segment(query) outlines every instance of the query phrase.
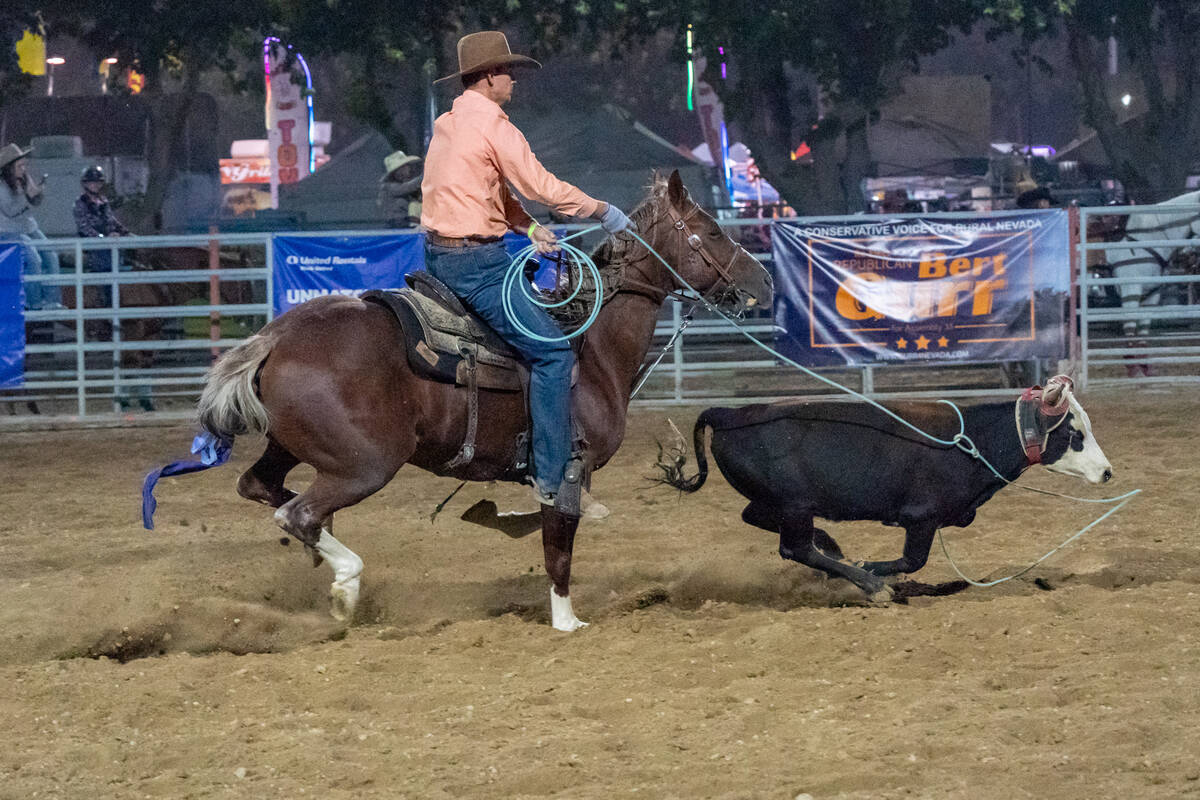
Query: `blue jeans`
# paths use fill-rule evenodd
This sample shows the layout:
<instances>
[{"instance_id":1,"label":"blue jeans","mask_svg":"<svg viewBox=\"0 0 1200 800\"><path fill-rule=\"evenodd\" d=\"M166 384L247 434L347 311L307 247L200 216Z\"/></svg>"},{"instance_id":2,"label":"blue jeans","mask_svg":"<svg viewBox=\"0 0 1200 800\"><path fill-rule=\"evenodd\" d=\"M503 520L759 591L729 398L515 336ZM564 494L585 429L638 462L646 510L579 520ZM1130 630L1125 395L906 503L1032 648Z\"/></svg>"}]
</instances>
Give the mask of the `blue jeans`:
<instances>
[{"instance_id":1,"label":"blue jeans","mask_svg":"<svg viewBox=\"0 0 1200 800\"><path fill-rule=\"evenodd\" d=\"M36 230L31 234L18 236L24 255L24 275L57 275L60 271L58 252L53 251L39 252L34 245L34 240L43 240L47 238L40 230ZM25 282L26 308L33 310L45 309L57 304L61 305L61 289L57 286L33 282Z\"/></svg>"},{"instance_id":2,"label":"blue jeans","mask_svg":"<svg viewBox=\"0 0 1200 800\"><path fill-rule=\"evenodd\" d=\"M530 471L542 492L557 493L571 449L571 373L576 359L568 341L542 342L521 334L506 316L502 301L503 281L511 260L502 242L463 248L448 248L426 244L426 270L451 288L457 296L527 360L531 366L530 402L532 422L533 461ZM514 312L528 330L545 337L562 337L562 332L545 311L526 298L518 286L514 286L511 304Z\"/></svg>"}]
</instances>

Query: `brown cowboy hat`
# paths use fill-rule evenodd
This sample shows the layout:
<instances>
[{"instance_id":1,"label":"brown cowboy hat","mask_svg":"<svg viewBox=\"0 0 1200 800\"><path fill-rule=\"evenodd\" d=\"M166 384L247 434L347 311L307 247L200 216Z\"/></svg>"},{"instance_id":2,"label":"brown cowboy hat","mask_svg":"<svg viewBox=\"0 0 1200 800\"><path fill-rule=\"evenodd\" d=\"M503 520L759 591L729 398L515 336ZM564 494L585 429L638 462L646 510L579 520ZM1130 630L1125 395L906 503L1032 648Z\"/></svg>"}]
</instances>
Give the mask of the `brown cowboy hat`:
<instances>
[{"instance_id":1,"label":"brown cowboy hat","mask_svg":"<svg viewBox=\"0 0 1200 800\"><path fill-rule=\"evenodd\" d=\"M457 49L459 65L459 70L453 74L437 79L434 83L440 83L465 75L507 65L540 68L541 64L530 57L512 53L505 35L499 31L483 31L463 36L458 42Z\"/></svg>"},{"instance_id":2,"label":"brown cowboy hat","mask_svg":"<svg viewBox=\"0 0 1200 800\"><path fill-rule=\"evenodd\" d=\"M23 149L14 143L9 143L0 149L0 169L27 156L32 152L32 148L27 149Z\"/></svg>"}]
</instances>

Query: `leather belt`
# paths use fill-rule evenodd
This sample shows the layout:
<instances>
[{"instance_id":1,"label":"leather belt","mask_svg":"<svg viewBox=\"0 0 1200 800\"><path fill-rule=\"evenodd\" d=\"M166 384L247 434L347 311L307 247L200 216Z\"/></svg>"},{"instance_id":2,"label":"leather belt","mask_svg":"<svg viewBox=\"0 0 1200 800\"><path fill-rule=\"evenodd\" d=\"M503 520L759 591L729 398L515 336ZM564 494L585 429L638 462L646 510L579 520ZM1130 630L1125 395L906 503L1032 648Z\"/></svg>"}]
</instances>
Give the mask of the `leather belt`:
<instances>
[{"instance_id":1,"label":"leather belt","mask_svg":"<svg viewBox=\"0 0 1200 800\"><path fill-rule=\"evenodd\" d=\"M427 231L426 236L428 243L441 247L454 248L474 247L497 242L502 241L502 237L445 237L431 231Z\"/></svg>"}]
</instances>

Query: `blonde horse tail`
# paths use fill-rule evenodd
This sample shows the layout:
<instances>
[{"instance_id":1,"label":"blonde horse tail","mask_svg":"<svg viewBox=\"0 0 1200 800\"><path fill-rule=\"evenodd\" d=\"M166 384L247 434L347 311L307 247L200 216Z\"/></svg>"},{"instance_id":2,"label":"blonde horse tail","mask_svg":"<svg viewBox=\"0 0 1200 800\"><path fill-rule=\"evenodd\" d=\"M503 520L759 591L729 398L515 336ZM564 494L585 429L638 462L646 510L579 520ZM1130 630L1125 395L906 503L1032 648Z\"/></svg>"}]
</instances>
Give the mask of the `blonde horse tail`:
<instances>
[{"instance_id":1,"label":"blonde horse tail","mask_svg":"<svg viewBox=\"0 0 1200 800\"><path fill-rule=\"evenodd\" d=\"M209 371L198 405L199 422L202 428L220 438L226 438L249 433L266 433L269 426L269 414L257 395L256 382L259 367L270 353L275 343L275 336L269 333L258 333L222 355Z\"/></svg>"}]
</instances>

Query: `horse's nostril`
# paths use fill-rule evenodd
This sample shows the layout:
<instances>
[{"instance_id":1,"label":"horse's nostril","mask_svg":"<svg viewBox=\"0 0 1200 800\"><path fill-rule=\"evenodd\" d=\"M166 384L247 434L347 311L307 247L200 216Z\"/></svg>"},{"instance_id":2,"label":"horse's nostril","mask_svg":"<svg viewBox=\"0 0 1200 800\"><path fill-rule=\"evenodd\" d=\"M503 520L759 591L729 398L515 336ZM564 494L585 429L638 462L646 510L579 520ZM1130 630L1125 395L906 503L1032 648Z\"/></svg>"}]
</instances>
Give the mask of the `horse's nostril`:
<instances>
[{"instance_id":1,"label":"horse's nostril","mask_svg":"<svg viewBox=\"0 0 1200 800\"><path fill-rule=\"evenodd\" d=\"M1108 482L1112 477L1112 469L1106 469L1102 476L1102 482Z\"/></svg>"}]
</instances>

